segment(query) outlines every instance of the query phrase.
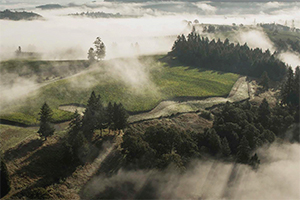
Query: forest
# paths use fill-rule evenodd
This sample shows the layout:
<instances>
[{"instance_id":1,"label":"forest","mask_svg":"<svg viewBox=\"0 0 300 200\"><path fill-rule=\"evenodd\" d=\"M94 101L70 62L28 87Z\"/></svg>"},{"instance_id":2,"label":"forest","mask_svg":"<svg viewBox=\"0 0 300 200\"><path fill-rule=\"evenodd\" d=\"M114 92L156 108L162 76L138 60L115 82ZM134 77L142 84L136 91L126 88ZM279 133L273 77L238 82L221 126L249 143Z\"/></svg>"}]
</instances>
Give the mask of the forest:
<instances>
[{"instance_id":1,"label":"forest","mask_svg":"<svg viewBox=\"0 0 300 200\"><path fill-rule=\"evenodd\" d=\"M282 80L286 74L287 68L286 64L276 58L276 52L272 53L268 50L264 52L258 48L252 49L248 47L247 42L243 45L231 43L226 39L223 43L219 38L217 42L214 39L210 41L206 36L206 38L202 37L193 30L186 38L185 35L179 35L173 45L172 50L168 55L176 57L180 61L185 64L194 66L198 68L203 68L226 72L230 72L255 77L260 77L266 71L271 80L278 81Z\"/></svg>"}]
</instances>

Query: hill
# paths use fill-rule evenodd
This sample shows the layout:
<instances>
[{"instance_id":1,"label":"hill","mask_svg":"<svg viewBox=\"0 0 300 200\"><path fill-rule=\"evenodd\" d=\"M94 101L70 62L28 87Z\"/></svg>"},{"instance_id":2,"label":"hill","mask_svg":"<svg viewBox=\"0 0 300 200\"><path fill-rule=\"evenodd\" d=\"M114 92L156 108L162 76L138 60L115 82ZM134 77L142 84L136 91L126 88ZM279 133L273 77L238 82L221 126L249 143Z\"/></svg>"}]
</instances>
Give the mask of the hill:
<instances>
[{"instance_id":1,"label":"hill","mask_svg":"<svg viewBox=\"0 0 300 200\"><path fill-rule=\"evenodd\" d=\"M43 10L57 9L64 8L64 7L58 4L44 4L46 5L42 5L35 7L38 8L39 8Z\"/></svg>"},{"instance_id":2,"label":"hill","mask_svg":"<svg viewBox=\"0 0 300 200\"><path fill-rule=\"evenodd\" d=\"M44 18L40 15L32 12L21 11L23 12L16 12L18 11L13 12L9 10L3 10L5 11L0 11L0 19L11 20L17 21L20 20L32 20L41 19Z\"/></svg>"},{"instance_id":3,"label":"hill","mask_svg":"<svg viewBox=\"0 0 300 200\"><path fill-rule=\"evenodd\" d=\"M123 104L126 109L132 113L136 113L150 110L163 100L172 99L179 97L197 97L226 96L240 75L229 73L221 73L212 70L194 69L188 66L184 66L177 62L170 62L160 59L164 56L149 56L136 59L117 59L96 63L89 68L73 76L67 78L59 79L41 86L38 90L33 91L28 97L20 100L2 109L0 117L3 120L7 120L24 123L28 125L37 123L38 112L43 103L47 102L54 112L54 116L55 121L62 121L70 119L72 113L58 110L59 106L63 104L86 104L90 93L94 91L102 96L102 101L106 104L110 101ZM39 61L31 61L33 65Z\"/></svg>"}]
</instances>

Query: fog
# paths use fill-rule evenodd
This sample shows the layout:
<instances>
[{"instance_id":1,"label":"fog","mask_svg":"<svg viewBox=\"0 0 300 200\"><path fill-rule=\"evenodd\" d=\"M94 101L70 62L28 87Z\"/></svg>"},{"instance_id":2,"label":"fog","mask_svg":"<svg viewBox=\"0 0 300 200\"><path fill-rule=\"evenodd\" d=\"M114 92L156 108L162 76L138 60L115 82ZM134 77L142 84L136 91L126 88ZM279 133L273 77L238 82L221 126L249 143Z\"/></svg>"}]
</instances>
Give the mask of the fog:
<instances>
[{"instance_id":1,"label":"fog","mask_svg":"<svg viewBox=\"0 0 300 200\"><path fill-rule=\"evenodd\" d=\"M85 197L100 197L101 193L109 191L117 197L125 199L141 198L141 197L153 199L153 198L166 199L240 199L300 199L300 184L299 180L300 176L299 170L300 166L300 144L281 143L273 143L270 147L265 147L258 149L257 153L261 161L258 170L254 170L250 167L245 165L226 163L211 160L205 161L199 161L195 160L187 169L184 173L179 173L170 168L163 172L153 171L129 171L121 170L116 174L111 177L107 178L100 176L93 178L87 186L84 192Z\"/></svg>"},{"instance_id":2,"label":"fog","mask_svg":"<svg viewBox=\"0 0 300 200\"><path fill-rule=\"evenodd\" d=\"M33 51L42 53L44 59L86 59L88 49L93 46L94 39L98 36L103 40L107 48L107 59L118 57L127 57L139 54L151 54L164 53L169 52L175 39L178 34L186 33L190 31L182 20L194 21L194 19L198 19L200 23L225 24L237 23L235 24L253 25L255 23L278 23L282 24L286 23L291 27L293 19L295 27L300 27L300 16L299 12L300 7L300 3L280 3L276 2L260 3L223 3L201 2L156 2L134 3L91 2L87 3L83 1L74 1L79 6L73 7L68 7L68 1L59 1L67 8L52 10L45 10L37 9L34 7L43 3L36 1L18 1L18 3L11 1L7 3L4 2L0 3L0 8L5 9L26 10L35 12L43 16L45 20L23 21L16 21L0 20L1 31L0 40L0 46L1 50L0 59L4 60L10 58L19 45L23 51ZM88 12L120 13L122 15L136 15L138 18L115 18L105 19L101 18L95 19L66 16L69 14L74 13ZM245 36L239 35L241 42L247 42L252 45L262 48L272 48L268 41L255 40L257 34L262 35L258 31L249 33ZM131 48L137 43L140 51L136 51Z\"/></svg>"}]
</instances>

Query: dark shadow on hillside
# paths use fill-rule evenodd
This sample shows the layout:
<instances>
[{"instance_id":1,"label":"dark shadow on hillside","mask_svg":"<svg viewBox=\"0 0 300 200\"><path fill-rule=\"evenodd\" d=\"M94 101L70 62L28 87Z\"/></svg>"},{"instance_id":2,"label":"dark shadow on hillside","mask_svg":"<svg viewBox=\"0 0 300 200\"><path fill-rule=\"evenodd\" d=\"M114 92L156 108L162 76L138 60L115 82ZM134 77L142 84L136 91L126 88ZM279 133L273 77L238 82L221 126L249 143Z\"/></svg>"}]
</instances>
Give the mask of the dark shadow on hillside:
<instances>
[{"instance_id":1,"label":"dark shadow on hillside","mask_svg":"<svg viewBox=\"0 0 300 200\"><path fill-rule=\"evenodd\" d=\"M22 174L30 179L34 179L38 178L40 179L33 184L14 195L14 197L21 198L22 196L26 196L27 192L34 188L41 187L45 188L46 187L64 180L73 174L78 166L87 162L93 162L97 158L104 147L103 147L106 140L111 138L104 139L100 137L95 140L92 143L88 144L89 148L88 153L85 153L77 158L73 159L68 150L65 144L62 140L58 142L44 147L35 152L22 163L29 163L28 165L24 166L15 172L15 174Z\"/></svg>"},{"instance_id":2,"label":"dark shadow on hillside","mask_svg":"<svg viewBox=\"0 0 300 200\"><path fill-rule=\"evenodd\" d=\"M65 152L65 148L60 141L54 144L46 146L35 152L28 158L23 163L29 162L29 164L21 168L14 173L19 174L26 174L28 177L33 179L37 177L41 177L41 179L36 183L36 187L44 187L53 183L57 182L61 179L65 178L73 173L79 163L77 162L72 163L69 159L67 154Z\"/></svg>"},{"instance_id":3,"label":"dark shadow on hillside","mask_svg":"<svg viewBox=\"0 0 300 200\"><path fill-rule=\"evenodd\" d=\"M41 146L42 146L43 142L43 141L39 139L34 139L36 140L32 140L26 143L22 143L20 144L16 147L12 149L7 150L4 155L4 159L7 161L12 161L10 160L21 158L27 155L29 151L30 152L31 152L37 149Z\"/></svg>"}]
</instances>

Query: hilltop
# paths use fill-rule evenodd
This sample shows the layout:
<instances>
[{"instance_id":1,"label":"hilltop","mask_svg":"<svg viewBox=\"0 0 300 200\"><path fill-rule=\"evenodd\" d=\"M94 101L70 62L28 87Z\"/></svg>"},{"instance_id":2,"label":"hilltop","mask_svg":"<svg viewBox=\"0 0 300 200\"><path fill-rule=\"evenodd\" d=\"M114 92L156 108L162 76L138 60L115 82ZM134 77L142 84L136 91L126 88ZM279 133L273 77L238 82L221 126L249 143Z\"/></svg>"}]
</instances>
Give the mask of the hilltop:
<instances>
[{"instance_id":1,"label":"hilltop","mask_svg":"<svg viewBox=\"0 0 300 200\"><path fill-rule=\"evenodd\" d=\"M0 19L11 20L17 21L20 20L33 20L42 19L44 18L40 15L32 12L21 11L23 12L16 12L18 11L13 12L9 10L3 10L5 11L0 11Z\"/></svg>"}]
</instances>

